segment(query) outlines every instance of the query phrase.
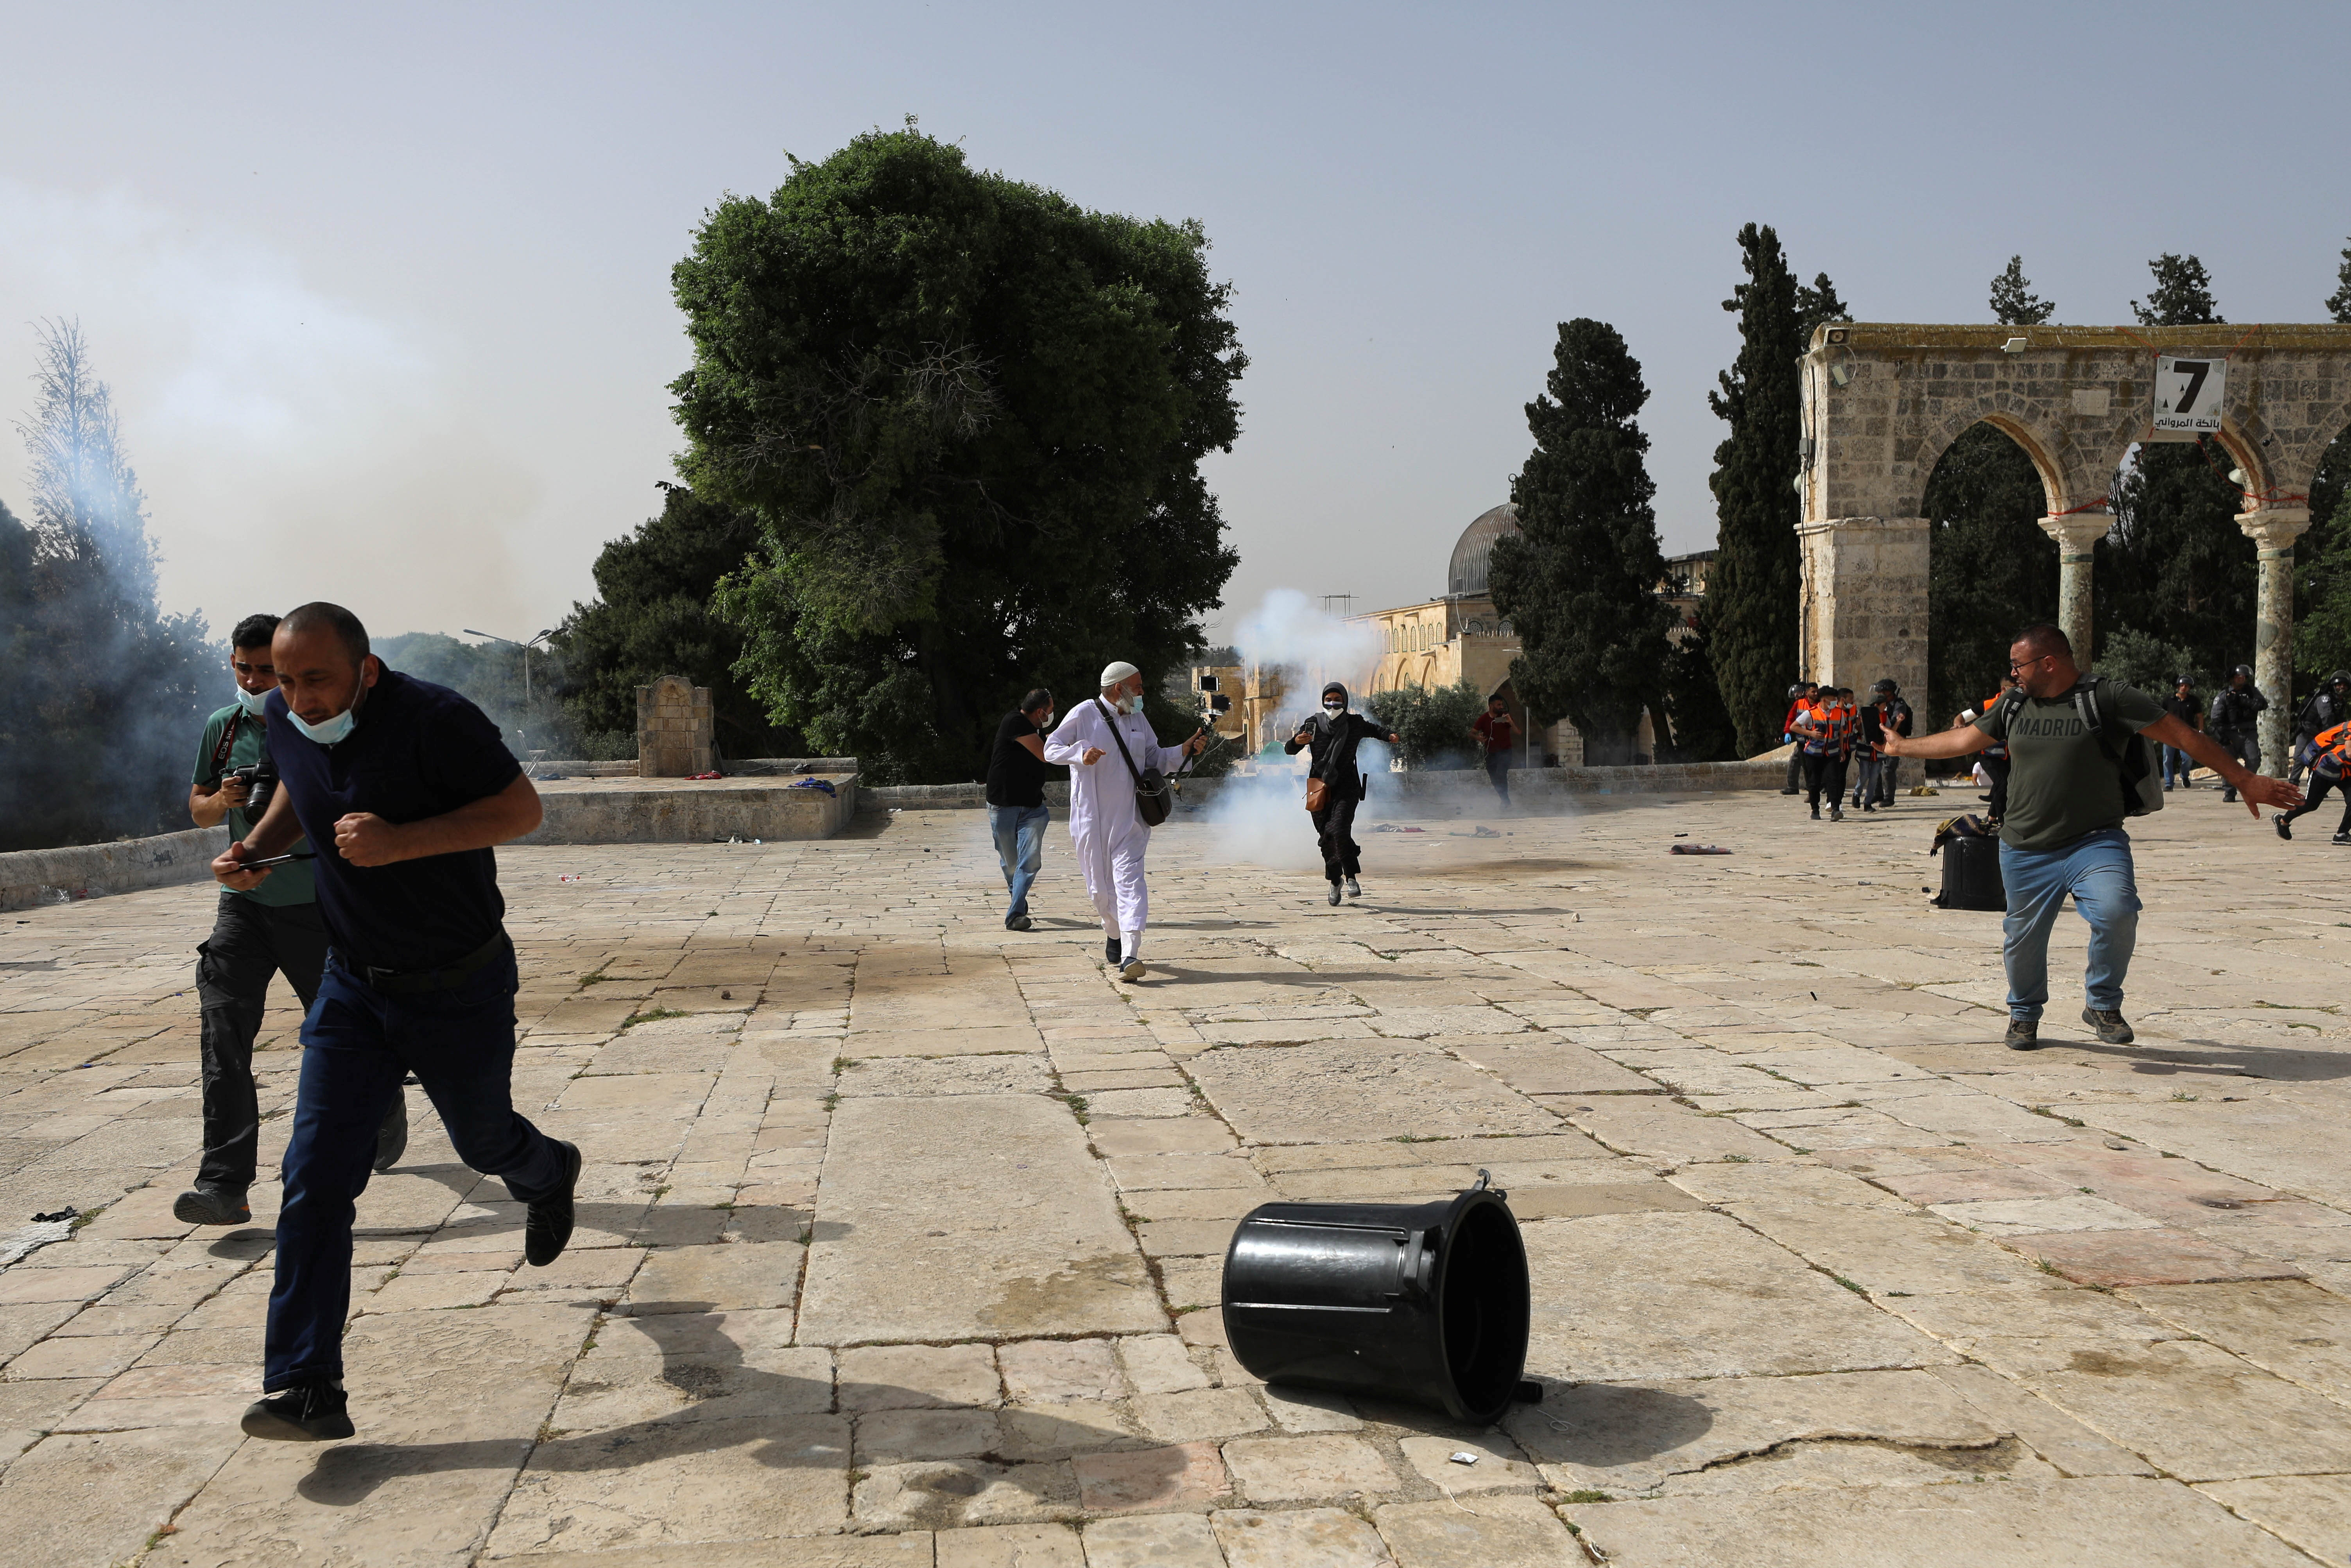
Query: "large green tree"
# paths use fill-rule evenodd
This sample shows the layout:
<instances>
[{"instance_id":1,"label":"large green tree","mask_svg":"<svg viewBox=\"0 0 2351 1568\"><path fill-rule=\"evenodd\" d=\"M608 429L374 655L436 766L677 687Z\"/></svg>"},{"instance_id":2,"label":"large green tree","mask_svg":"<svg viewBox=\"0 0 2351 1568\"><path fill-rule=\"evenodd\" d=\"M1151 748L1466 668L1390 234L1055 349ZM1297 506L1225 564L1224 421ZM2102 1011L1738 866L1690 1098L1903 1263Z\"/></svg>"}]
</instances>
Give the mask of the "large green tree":
<instances>
[{"instance_id":1,"label":"large green tree","mask_svg":"<svg viewBox=\"0 0 2351 1568\"><path fill-rule=\"evenodd\" d=\"M2038 523L2047 510L2046 494L2033 464L2022 447L1994 425L1980 422L1961 434L1940 458L1925 488L1923 508L1929 524L1929 673L1927 718L1938 725L1997 690L2011 634L2023 625L2057 619L2057 546ZM1991 281L1989 301L1994 320L2008 325L2039 325L2053 319L2054 304L2033 294L2014 255L2004 270Z\"/></svg>"},{"instance_id":2,"label":"large green tree","mask_svg":"<svg viewBox=\"0 0 2351 1568\"><path fill-rule=\"evenodd\" d=\"M1660 740L1670 738L1665 700L1669 612L1656 593L1665 572L1645 458L1650 442L1635 420L1648 396L1639 366L1614 329L1604 322L1582 318L1560 324L1546 390L1524 409L1536 444L1510 486L1519 530L1495 540L1489 570L1498 613L1514 622L1523 651L1511 665L1511 680L1539 726L1567 716L1583 736L1586 763L1613 766L1631 761L1638 718L1649 709Z\"/></svg>"},{"instance_id":3,"label":"large green tree","mask_svg":"<svg viewBox=\"0 0 2351 1568\"><path fill-rule=\"evenodd\" d=\"M551 641L562 658L564 706L582 737L634 737L637 688L665 674L684 674L712 692L714 725L721 751L730 758L800 754L799 739L772 724L767 708L735 671L746 644L743 630L714 612L711 599L722 577L745 566L762 544L761 522L752 512L707 501L685 486L665 485L663 510L627 537L606 544L592 568L599 596L587 603L576 603Z\"/></svg>"},{"instance_id":4,"label":"large green tree","mask_svg":"<svg viewBox=\"0 0 2351 1568\"><path fill-rule=\"evenodd\" d=\"M939 780L973 777L996 719L1030 685L1049 685L1068 703L1091 692L1102 664L1124 657L1156 678L1199 646L1198 615L1216 604L1237 559L1198 465L1238 435L1234 384L1246 364L1200 226L1088 212L1045 189L969 169L960 150L912 129L863 135L821 163L800 163L769 198L729 197L710 213L674 277L695 360L673 388L688 445L680 467L698 496L759 518L759 552L722 583L715 602L746 639L737 670L777 724L799 729L822 753L860 755L878 779Z\"/></svg>"},{"instance_id":5,"label":"large green tree","mask_svg":"<svg viewBox=\"0 0 2351 1568\"><path fill-rule=\"evenodd\" d=\"M1750 223L1737 235L1746 277L1722 307L1739 316L1742 347L1708 403L1731 430L1717 450L1710 483L1718 506L1718 554L1708 577L1709 653L1742 754L1754 755L1777 742L1787 685L1797 676L1800 501L1794 487L1799 469L1800 382L1796 361L1808 346L1805 316L1841 320L1847 315L1824 274L1802 294L1773 228Z\"/></svg>"},{"instance_id":6,"label":"large green tree","mask_svg":"<svg viewBox=\"0 0 2351 1568\"><path fill-rule=\"evenodd\" d=\"M2241 504L2241 489L2225 476L2235 463L2217 441L2142 444L2116 476L2110 497L2116 521L2108 536L2098 542L2094 567L2095 620L2099 638L2128 629L2189 651L2199 673L2210 677L2252 658L2256 601L2255 551L2234 520ZM2165 253L2148 263L2154 284L2146 299L2131 302L2140 324L2153 326L2222 324L2206 268L2196 256Z\"/></svg>"}]
</instances>

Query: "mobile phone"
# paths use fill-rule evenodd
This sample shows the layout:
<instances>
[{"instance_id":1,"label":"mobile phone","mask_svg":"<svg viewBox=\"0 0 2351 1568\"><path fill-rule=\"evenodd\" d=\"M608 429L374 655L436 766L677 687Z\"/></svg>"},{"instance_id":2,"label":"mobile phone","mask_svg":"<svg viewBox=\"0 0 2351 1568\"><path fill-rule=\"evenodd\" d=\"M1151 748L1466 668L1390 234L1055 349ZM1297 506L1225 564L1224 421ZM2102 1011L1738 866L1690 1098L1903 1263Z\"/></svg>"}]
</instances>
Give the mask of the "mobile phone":
<instances>
[{"instance_id":1,"label":"mobile phone","mask_svg":"<svg viewBox=\"0 0 2351 1568\"><path fill-rule=\"evenodd\" d=\"M239 870L274 866L297 861L312 859L316 857L312 852L297 852L260 859L239 862Z\"/></svg>"}]
</instances>

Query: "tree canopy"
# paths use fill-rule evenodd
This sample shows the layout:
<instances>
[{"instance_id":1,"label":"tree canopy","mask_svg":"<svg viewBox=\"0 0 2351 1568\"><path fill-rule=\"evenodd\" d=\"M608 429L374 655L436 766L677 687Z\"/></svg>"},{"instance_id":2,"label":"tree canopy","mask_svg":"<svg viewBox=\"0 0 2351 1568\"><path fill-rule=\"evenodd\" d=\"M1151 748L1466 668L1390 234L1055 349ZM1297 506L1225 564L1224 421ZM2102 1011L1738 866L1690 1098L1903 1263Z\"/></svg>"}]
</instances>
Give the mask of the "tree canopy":
<instances>
[{"instance_id":1,"label":"tree canopy","mask_svg":"<svg viewBox=\"0 0 2351 1568\"><path fill-rule=\"evenodd\" d=\"M776 724L801 730L817 751L862 757L880 780L970 778L996 720L1027 689L1043 684L1069 701L1091 692L1102 664L1124 657L1155 675L1188 658L1237 559L1198 465L1239 431L1233 386L1247 364L1228 313L1229 287L1210 281L1201 226L1088 212L1045 189L969 169L960 150L911 128L864 134L821 163L800 162L769 198L729 197L710 213L673 277L695 357L673 389L688 446L679 466L698 497L758 518L759 549L719 586L715 606L745 639L736 671Z\"/></svg>"},{"instance_id":2,"label":"tree canopy","mask_svg":"<svg viewBox=\"0 0 2351 1568\"><path fill-rule=\"evenodd\" d=\"M804 754L799 739L770 723L767 709L735 671L746 642L741 629L712 611L711 597L723 576L744 566L762 543L760 522L752 512L705 501L685 486L665 485L663 510L627 537L606 544L592 568L599 597L574 606L551 641L562 659L563 705L581 737L625 737L634 747L637 689L664 674L682 674L712 692L714 728L721 752L729 758Z\"/></svg>"},{"instance_id":3,"label":"tree canopy","mask_svg":"<svg viewBox=\"0 0 2351 1568\"><path fill-rule=\"evenodd\" d=\"M1567 716L1583 735L1587 763L1617 765L1632 759L1635 727L1647 708L1661 744L1671 739L1666 711L1669 612L1656 593L1665 571L1652 502L1656 488L1645 465L1649 441L1635 419L1648 396L1639 366L1613 326L1582 318L1561 324L1545 392L1524 408L1535 445L1510 487L1519 529L1494 541L1489 577L1497 612L1514 622L1523 651L1511 665L1511 680L1538 725Z\"/></svg>"}]
</instances>

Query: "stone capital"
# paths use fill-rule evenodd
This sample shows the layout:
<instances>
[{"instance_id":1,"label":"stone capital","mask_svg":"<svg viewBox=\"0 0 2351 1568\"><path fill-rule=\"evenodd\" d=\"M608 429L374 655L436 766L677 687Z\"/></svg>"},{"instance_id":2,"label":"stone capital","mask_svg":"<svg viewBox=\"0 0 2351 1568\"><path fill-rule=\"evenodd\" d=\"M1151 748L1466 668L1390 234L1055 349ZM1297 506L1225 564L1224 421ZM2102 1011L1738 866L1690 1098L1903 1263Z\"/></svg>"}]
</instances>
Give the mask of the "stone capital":
<instances>
[{"instance_id":1,"label":"stone capital","mask_svg":"<svg viewBox=\"0 0 2351 1568\"><path fill-rule=\"evenodd\" d=\"M2086 558L2092 551L2098 539L2105 536L2114 524L2111 513L2102 511L2058 516L2045 516L2038 519L2039 526L2060 546L2061 559L2069 557Z\"/></svg>"},{"instance_id":2,"label":"stone capital","mask_svg":"<svg viewBox=\"0 0 2351 1568\"><path fill-rule=\"evenodd\" d=\"M2236 515L2236 520L2241 531L2265 552L2290 550L2295 539L2309 528L2312 520L2310 508L2303 507L2264 507Z\"/></svg>"}]
</instances>

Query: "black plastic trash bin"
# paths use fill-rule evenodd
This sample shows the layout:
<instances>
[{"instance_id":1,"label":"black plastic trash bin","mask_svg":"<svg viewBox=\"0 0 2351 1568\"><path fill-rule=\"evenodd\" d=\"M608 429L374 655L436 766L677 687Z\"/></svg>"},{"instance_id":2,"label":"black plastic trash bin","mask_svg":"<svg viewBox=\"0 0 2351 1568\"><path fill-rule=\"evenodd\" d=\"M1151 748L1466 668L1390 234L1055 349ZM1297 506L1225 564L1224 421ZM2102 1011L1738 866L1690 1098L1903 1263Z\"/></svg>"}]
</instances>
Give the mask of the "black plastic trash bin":
<instances>
[{"instance_id":1,"label":"black plastic trash bin","mask_svg":"<svg viewBox=\"0 0 2351 1568\"><path fill-rule=\"evenodd\" d=\"M2005 911L2006 901L2000 864L2000 841L1993 836L1954 836L1941 845L1942 880L1940 894L1931 902L1946 909Z\"/></svg>"},{"instance_id":2,"label":"black plastic trash bin","mask_svg":"<svg viewBox=\"0 0 2351 1568\"><path fill-rule=\"evenodd\" d=\"M1531 1281L1516 1218L1481 1170L1478 1186L1451 1197L1421 1204L1277 1203L1261 1206L1241 1219L1225 1259L1222 1312L1230 1349L1248 1372L1270 1384L1405 1399L1440 1408L1458 1420L1490 1425L1514 1399L1540 1394L1521 1382L1530 1323Z\"/></svg>"}]
</instances>

